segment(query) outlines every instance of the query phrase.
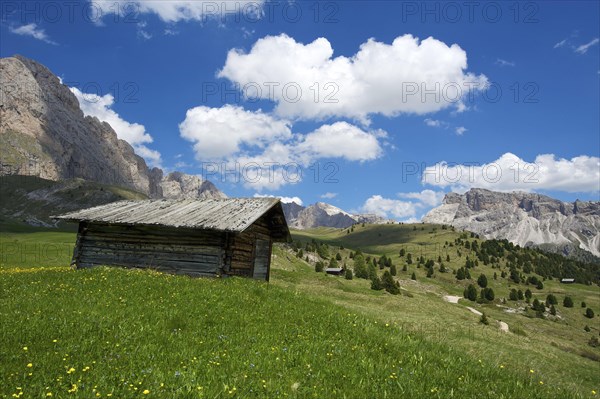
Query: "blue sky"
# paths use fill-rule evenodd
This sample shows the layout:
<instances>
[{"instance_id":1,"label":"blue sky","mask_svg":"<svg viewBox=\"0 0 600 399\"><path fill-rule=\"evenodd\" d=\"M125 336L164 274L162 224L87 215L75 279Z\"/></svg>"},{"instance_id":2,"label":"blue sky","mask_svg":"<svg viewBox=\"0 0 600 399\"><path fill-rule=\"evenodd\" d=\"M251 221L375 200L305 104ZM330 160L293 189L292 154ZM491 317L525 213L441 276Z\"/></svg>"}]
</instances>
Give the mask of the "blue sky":
<instances>
[{"instance_id":1,"label":"blue sky","mask_svg":"<svg viewBox=\"0 0 600 399\"><path fill-rule=\"evenodd\" d=\"M112 123L119 136L129 141L152 165L206 176L230 196L274 195L300 198L305 205L323 200L350 211L376 213L399 220L417 219L440 202L445 192L481 187L503 191L524 190L540 192L566 200L599 200L600 172L600 98L599 33L600 7L597 1L541 2L412 2L408 1L284 2L135 1L29 2L3 2L0 56L23 55L45 64L78 94L84 111Z\"/></svg>"}]
</instances>

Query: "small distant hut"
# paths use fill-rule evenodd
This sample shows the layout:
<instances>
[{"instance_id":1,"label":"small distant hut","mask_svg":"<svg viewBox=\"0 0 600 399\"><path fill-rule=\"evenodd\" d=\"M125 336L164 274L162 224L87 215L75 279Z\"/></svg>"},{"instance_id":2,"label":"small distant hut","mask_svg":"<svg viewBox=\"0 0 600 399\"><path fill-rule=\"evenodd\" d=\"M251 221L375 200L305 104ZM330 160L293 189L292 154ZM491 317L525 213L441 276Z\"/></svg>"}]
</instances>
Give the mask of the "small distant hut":
<instances>
[{"instance_id":1,"label":"small distant hut","mask_svg":"<svg viewBox=\"0 0 600 399\"><path fill-rule=\"evenodd\" d=\"M272 243L290 241L290 235L279 198L232 198L228 199L123 201L78 211L54 217L58 219L80 223L72 263L77 268L86 268L102 265L118 266L130 268L148 268L170 273L197 276L242 276L269 281Z\"/></svg>"},{"instance_id":2,"label":"small distant hut","mask_svg":"<svg viewBox=\"0 0 600 399\"><path fill-rule=\"evenodd\" d=\"M574 278L562 278L561 281L561 283L566 284L572 284L576 281L575 280Z\"/></svg>"},{"instance_id":3,"label":"small distant hut","mask_svg":"<svg viewBox=\"0 0 600 399\"><path fill-rule=\"evenodd\" d=\"M327 274L334 275L338 276L343 274L345 270L341 267L336 267L338 268L326 268L325 271Z\"/></svg>"}]
</instances>

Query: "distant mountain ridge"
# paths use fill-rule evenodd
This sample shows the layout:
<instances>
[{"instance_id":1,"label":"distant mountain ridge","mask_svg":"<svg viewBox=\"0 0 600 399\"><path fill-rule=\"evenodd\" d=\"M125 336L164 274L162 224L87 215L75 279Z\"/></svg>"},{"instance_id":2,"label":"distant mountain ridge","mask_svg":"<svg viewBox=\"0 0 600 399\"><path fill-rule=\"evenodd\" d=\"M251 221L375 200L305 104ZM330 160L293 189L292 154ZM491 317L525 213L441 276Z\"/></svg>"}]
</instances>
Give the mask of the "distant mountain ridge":
<instances>
[{"instance_id":1,"label":"distant mountain ridge","mask_svg":"<svg viewBox=\"0 0 600 399\"><path fill-rule=\"evenodd\" d=\"M137 155L131 145L120 139L110 125L95 118L84 115L74 94L49 69L37 62L18 55L0 59L0 175L23 175L34 176L53 181L59 181L78 178L103 184L121 186L141 193L151 198L222 198L227 197L211 183L196 176L176 172L165 175L161 169L148 167L144 159Z\"/></svg>"},{"instance_id":2,"label":"distant mountain ridge","mask_svg":"<svg viewBox=\"0 0 600 399\"><path fill-rule=\"evenodd\" d=\"M362 214L354 215L332 205L322 202L318 202L307 207L304 207L293 202L283 204L284 213L289 226L298 229L306 229L320 227L347 228L356 223L368 223L379 224L386 223L388 220L376 215L366 214Z\"/></svg>"},{"instance_id":3,"label":"distant mountain ridge","mask_svg":"<svg viewBox=\"0 0 600 399\"><path fill-rule=\"evenodd\" d=\"M461 229L469 230L489 239L506 239L521 246L532 245L541 246L548 249L553 246L566 253L576 247L589 252L596 256L600 256L600 202L594 201L587 202L577 201L570 203L557 200L547 196L533 193L517 192L507 193L495 192L483 189L472 189L464 194L449 193L445 197L442 205L430 211L422 220L427 223L449 224Z\"/></svg>"}]
</instances>

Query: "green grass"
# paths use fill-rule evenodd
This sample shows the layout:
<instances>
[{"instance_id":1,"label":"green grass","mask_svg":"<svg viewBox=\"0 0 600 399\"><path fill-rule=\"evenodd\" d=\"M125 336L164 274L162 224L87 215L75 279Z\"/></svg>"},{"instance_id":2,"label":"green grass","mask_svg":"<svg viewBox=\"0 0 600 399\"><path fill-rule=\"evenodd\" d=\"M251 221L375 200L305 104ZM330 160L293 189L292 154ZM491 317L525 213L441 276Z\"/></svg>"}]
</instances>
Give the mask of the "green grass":
<instances>
[{"instance_id":1,"label":"green grass","mask_svg":"<svg viewBox=\"0 0 600 399\"><path fill-rule=\"evenodd\" d=\"M351 280L319 274L283 246L274 248L272 282L267 284L247 279L199 279L106 267L75 271L68 268L75 234L61 232L11 233L1 234L1 244L21 246L40 244L42 248L60 244L69 247L53 256L23 257L18 252L2 250L0 279L0 397L41 398L52 392L53 397L174 398L280 398L552 398L593 397L592 390L598 391L598 363L580 356L576 347L566 345L572 326L518 315L508 315L490 305L473 305L520 328L525 335L500 333L492 321L486 328L461 304L448 304L440 298L452 285L420 276L415 283L400 275L402 287L409 295L394 296L370 290L367 280ZM597 291L590 287L546 284L549 290L563 290L585 298L589 305L597 307ZM396 245L393 241L381 247L364 237L360 247L375 252ZM318 232L327 239L343 241L341 232ZM564 317L575 318L582 311L576 298L576 306ZM340 251L346 262L349 249ZM424 237L415 235L415 241L424 241ZM315 233L301 233L307 238Z\"/></svg>"}]
</instances>

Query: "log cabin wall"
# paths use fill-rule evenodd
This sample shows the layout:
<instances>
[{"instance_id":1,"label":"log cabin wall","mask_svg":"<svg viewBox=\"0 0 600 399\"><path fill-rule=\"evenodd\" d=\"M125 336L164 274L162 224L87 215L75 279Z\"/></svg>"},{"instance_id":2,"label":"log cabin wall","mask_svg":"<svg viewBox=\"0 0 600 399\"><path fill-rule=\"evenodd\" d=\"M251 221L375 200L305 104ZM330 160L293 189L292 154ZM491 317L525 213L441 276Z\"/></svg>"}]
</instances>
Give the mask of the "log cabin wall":
<instances>
[{"instance_id":1,"label":"log cabin wall","mask_svg":"<svg viewBox=\"0 0 600 399\"><path fill-rule=\"evenodd\" d=\"M81 222L73 262L79 269L99 265L109 265L133 268L148 268L171 273L198 276L214 276L220 273L223 267L225 242L226 233L217 231L167 227L163 226L143 226L139 225L131 226Z\"/></svg>"},{"instance_id":2,"label":"log cabin wall","mask_svg":"<svg viewBox=\"0 0 600 399\"><path fill-rule=\"evenodd\" d=\"M244 232L231 236L231 242L232 254L230 268L227 273L233 275L237 275L249 277L254 277L254 267L258 256L263 254L257 253L257 240L266 240L269 244L268 263L266 268L270 268L270 248L271 238L267 217L262 217L258 220ZM261 276L258 278L268 280L268 273L265 277Z\"/></svg>"}]
</instances>

